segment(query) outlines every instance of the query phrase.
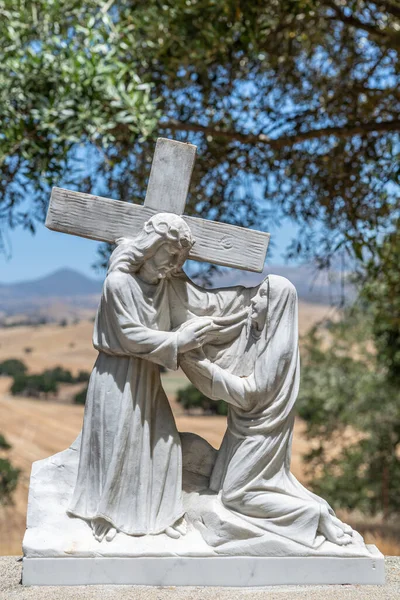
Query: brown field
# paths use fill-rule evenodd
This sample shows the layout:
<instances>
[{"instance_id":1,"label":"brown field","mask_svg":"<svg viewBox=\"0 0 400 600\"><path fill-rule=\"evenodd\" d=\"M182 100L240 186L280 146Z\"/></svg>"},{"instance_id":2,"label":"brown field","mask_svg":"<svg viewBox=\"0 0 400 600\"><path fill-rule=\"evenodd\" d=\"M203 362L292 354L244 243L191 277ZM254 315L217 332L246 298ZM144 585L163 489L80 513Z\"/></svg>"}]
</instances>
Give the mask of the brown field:
<instances>
[{"instance_id":1,"label":"brown field","mask_svg":"<svg viewBox=\"0 0 400 600\"><path fill-rule=\"evenodd\" d=\"M24 361L31 372L39 372L46 368L60 365L76 373L81 369L90 371L96 358L97 353L93 348L91 342L93 323L89 320L81 320L80 322L63 327L56 324L52 324L35 327L24 326L0 329L0 362L7 358L18 358ZM305 303L299 302L299 329L302 336L313 324L334 314L334 309L323 305Z\"/></svg>"},{"instance_id":2,"label":"brown field","mask_svg":"<svg viewBox=\"0 0 400 600\"><path fill-rule=\"evenodd\" d=\"M13 464L22 470L21 479L15 495L15 505L10 507L0 507L0 555L20 554L22 537L25 529L27 499L29 483L29 476L32 462L47 457L68 447L76 437L81 429L83 414L83 407L56 401L37 400L12 397L4 393L0 398L0 418L1 428L12 447L10 458ZM167 373L164 377L164 384L174 410L178 431L192 431L207 439L214 447L218 448L225 430L226 422L225 417L213 416L186 416L168 391L172 388L186 385L186 377L182 374ZM300 421L296 426L294 448L293 471L297 477L302 478L302 470L300 456L306 446L302 435L303 425ZM4 389L9 381L4 377L0 381Z\"/></svg>"},{"instance_id":3,"label":"brown field","mask_svg":"<svg viewBox=\"0 0 400 600\"><path fill-rule=\"evenodd\" d=\"M62 388L58 398L50 400L38 400L12 397L8 393L11 380L0 376L0 430L12 446L9 456L14 465L21 469L21 477L15 496L15 506L0 507L0 555L21 555L21 543L25 528L27 499L31 462L47 457L68 447L79 433L82 423L83 407L71 404L70 399L82 385ZM21 327L0 329L0 362L7 358L21 358L32 372L39 372L44 369L60 365L76 374L80 370L90 371L97 354L91 345L92 322L82 321L64 328L54 324L37 327ZM186 416L174 399L176 390L186 385L187 380L181 372L165 374L163 382L174 412L179 430L195 432L205 438L215 447L219 447L225 428L225 418L217 416ZM300 333L305 333L315 322L332 315L332 310L325 306L300 303L299 311ZM298 420L295 427L293 449L292 470L299 479L304 481L301 457L308 445L304 435L304 424ZM400 549L395 541L385 538L377 539L376 532L371 534L379 543L381 550L400 555Z\"/></svg>"}]
</instances>

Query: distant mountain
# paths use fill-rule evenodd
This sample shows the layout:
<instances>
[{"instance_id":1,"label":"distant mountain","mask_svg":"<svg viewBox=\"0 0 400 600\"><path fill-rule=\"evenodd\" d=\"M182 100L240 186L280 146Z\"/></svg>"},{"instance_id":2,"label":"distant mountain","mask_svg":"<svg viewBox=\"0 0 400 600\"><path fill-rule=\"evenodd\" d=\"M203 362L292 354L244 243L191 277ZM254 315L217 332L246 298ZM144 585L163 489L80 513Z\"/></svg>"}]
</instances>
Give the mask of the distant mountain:
<instances>
[{"instance_id":1,"label":"distant mountain","mask_svg":"<svg viewBox=\"0 0 400 600\"><path fill-rule=\"evenodd\" d=\"M90 278L72 269L64 268L56 271L44 277L32 280L9 284L0 284L0 312L3 316L16 315L34 315L52 320L56 320L64 316L75 317L85 314L96 309L101 291L103 281ZM277 266L269 265L260 274L234 270L230 270L219 274L215 279L214 285L219 287L237 285L254 286L261 282L267 274L272 273L287 277L297 288L300 300L308 302L323 304L332 304L340 300L344 289L347 299L353 295L352 289L348 284L344 288L339 273L320 274L311 267L306 265L291 267L281 265Z\"/></svg>"},{"instance_id":2,"label":"distant mountain","mask_svg":"<svg viewBox=\"0 0 400 600\"><path fill-rule=\"evenodd\" d=\"M97 306L103 282L98 280L92 279L72 269L64 268L56 271L44 277L32 280L9 284L0 284L0 312L5 316L19 314L34 315L38 317L45 317L51 320L57 319L63 316L79 316L83 309L87 311L93 311Z\"/></svg>"},{"instance_id":3,"label":"distant mountain","mask_svg":"<svg viewBox=\"0 0 400 600\"><path fill-rule=\"evenodd\" d=\"M102 286L102 281L92 279L72 269L64 268L56 271L44 277L36 279L10 284L0 284L0 306L3 299L9 298L54 297L65 297L86 295L99 294Z\"/></svg>"}]
</instances>

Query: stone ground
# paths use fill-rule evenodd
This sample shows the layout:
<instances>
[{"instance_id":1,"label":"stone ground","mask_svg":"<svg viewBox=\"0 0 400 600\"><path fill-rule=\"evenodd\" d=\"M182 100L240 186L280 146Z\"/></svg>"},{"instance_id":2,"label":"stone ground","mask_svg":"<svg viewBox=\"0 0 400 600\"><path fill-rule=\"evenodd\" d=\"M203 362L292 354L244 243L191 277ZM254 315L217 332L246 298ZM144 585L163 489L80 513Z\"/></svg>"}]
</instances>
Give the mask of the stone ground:
<instances>
[{"instance_id":1,"label":"stone ground","mask_svg":"<svg viewBox=\"0 0 400 600\"><path fill-rule=\"evenodd\" d=\"M0 557L0 600L113 600L235 600L304 600L400 600L400 557L387 557L385 560L387 584L383 586L362 586L358 585L328 586L282 586L258 588L215 588L193 587L164 587L124 586L35 587L25 588L20 584L22 565L21 559L14 557Z\"/></svg>"}]
</instances>

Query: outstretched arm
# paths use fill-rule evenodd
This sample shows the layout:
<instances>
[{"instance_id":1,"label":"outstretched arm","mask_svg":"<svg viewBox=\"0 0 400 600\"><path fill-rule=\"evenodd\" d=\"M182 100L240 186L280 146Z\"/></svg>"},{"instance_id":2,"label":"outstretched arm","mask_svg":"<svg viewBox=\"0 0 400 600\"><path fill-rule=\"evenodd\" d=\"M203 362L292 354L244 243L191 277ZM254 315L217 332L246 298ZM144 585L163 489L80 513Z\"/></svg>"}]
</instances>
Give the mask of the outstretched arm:
<instances>
[{"instance_id":1,"label":"outstretched arm","mask_svg":"<svg viewBox=\"0 0 400 600\"><path fill-rule=\"evenodd\" d=\"M127 284L127 278L125 274L113 273L106 278L103 289L101 304L96 321L93 340L96 348L106 351L108 350L138 357L164 366L170 369L178 369L178 354L200 347L204 343L206 334L213 328L212 319L208 318L192 320L176 331L165 331L148 327L141 322L138 309L140 307L141 297L138 293L133 299L131 289Z\"/></svg>"},{"instance_id":2,"label":"outstretched arm","mask_svg":"<svg viewBox=\"0 0 400 600\"><path fill-rule=\"evenodd\" d=\"M180 360L180 366L191 382L205 395L214 400L224 399L227 403L244 410L251 408L250 399L253 385L252 376L243 378L232 374L216 365L204 357L203 352L189 352L182 356Z\"/></svg>"}]
</instances>

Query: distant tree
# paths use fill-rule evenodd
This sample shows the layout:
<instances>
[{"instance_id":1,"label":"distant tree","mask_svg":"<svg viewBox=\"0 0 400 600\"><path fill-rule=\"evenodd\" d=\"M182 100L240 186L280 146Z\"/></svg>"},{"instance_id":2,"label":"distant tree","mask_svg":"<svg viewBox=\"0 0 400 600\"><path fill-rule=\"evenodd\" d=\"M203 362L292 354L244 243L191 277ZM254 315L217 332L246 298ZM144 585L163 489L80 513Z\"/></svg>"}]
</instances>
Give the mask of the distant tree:
<instances>
[{"instance_id":1,"label":"distant tree","mask_svg":"<svg viewBox=\"0 0 400 600\"><path fill-rule=\"evenodd\" d=\"M50 393L57 394L58 390L58 383L69 384L86 382L90 379L90 375L87 371L81 370L75 378L72 374L71 371L60 366L57 366L51 369L47 369L41 373L37 374L29 374L25 372L20 372L17 370L10 390L13 395L22 395L34 397L38 397L43 394L46 395Z\"/></svg>"},{"instance_id":2,"label":"distant tree","mask_svg":"<svg viewBox=\"0 0 400 600\"><path fill-rule=\"evenodd\" d=\"M177 391L177 400L187 412L194 408L201 409L206 414L227 415L227 405L225 401L221 400L216 401L212 400L203 394L194 386L191 384L184 388Z\"/></svg>"},{"instance_id":3,"label":"distant tree","mask_svg":"<svg viewBox=\"0 0 400 600\"><path fill-rule=\"evenodd\" d=\"M62 367L58 366L51 369L48 369L43 372L42 375L45 378L51 379L59 383L73 383L74 381L71 371L70 371Z\"/></svg>"},{"instance_id":4,"label":"distant tree","mask_svg":"<svg viewBox=\"0 0 400 600\"><path fill-rule=\"evenodd\" d=\"M10 389L11 395L22 395L30 397L39 397L43 394L45 397L50 393L57 394L58 390L58 384L56 380L50 376L45 374L32 374L30 375L22 374L14 377L14 379Z\"/></svg>"},{"instance_id":5,"label":"distant tree","mask_svg":"<svg viewBox=\"0 0 400 600\"><path fill-rule=\"evenodd\" d=\"M77 404L84 405L86 401L86 399L88 388L86 387L85 389L78 393L74 396L74 403Z\"/></svg>"},{"instance_id":6,"label":"distant tree","mask_svg":"<svg viewBox=\"0 0 400 600\"><path fill-rule=\"evenodd\" d=\"M20 473L20 469L14 467L8 459L0 456L0 505L7 505L12 503L12 495L17 486ZM0 450L8 451L11 447L2 434L0 434Z\"/></svg>"},{"instance_id":7,"label":"distant tree","mask_svg":"<svg viewBox=\"0 0 400 600\"><path fill-rule=\"evenodd\" d=\"M78 374L75 378L74 381L77 383L89 381L90 377L90 373L89 372L84 370L80 370Z\"/></svg>"},{"instance_id":8,"label":"distant tree","mask_svg":"<svg viewBox=\"0 0 400 600\"><path fill-rule=\"evenodd\" d=\"M373 347L373 314L367 304L361 303L349 310L341 322L331 325L329 331L314 330L308 336L303 353L301 386L298 404L299 415L306 421L308 437L313 441L312 449L305 456L308 472L312 479L313 490L338 507L360 510L366 514L382 514L385 519L400 512L400 387L390 375L387 364Z\"/></svg>"},{"instance_id":9,"label":"distant tree","mask_svg":"<svg viewBox=\"0 0 400 600\"><path fill-rule=\"evenodd\" d=\"M27 369L26 365L22 361L18 359L7 359L0 363L0 375L5 375L13 377L14 376L26 373Z\"/></svg>"},{"instance_id":10,"label":"distant tree","mask_svg":"<svg viewBox=\"0 0 400 600\"><path fill-rule=\"evenodd\" d=\"M59 326L61 327L65 327L69 324L68 323L67 319L63 319L59 322Z\"/></svg>"},{"instance_id":11,"label":"distant tree","mask_svg":"<svg viewBox=\"0 0 400 600\"><path fill-rule=\"evenodd\" d=\"M11 446L7 441L3 434L0 433L0 450L7 450L11 449Z\"/></svg>"}]
</instances>

